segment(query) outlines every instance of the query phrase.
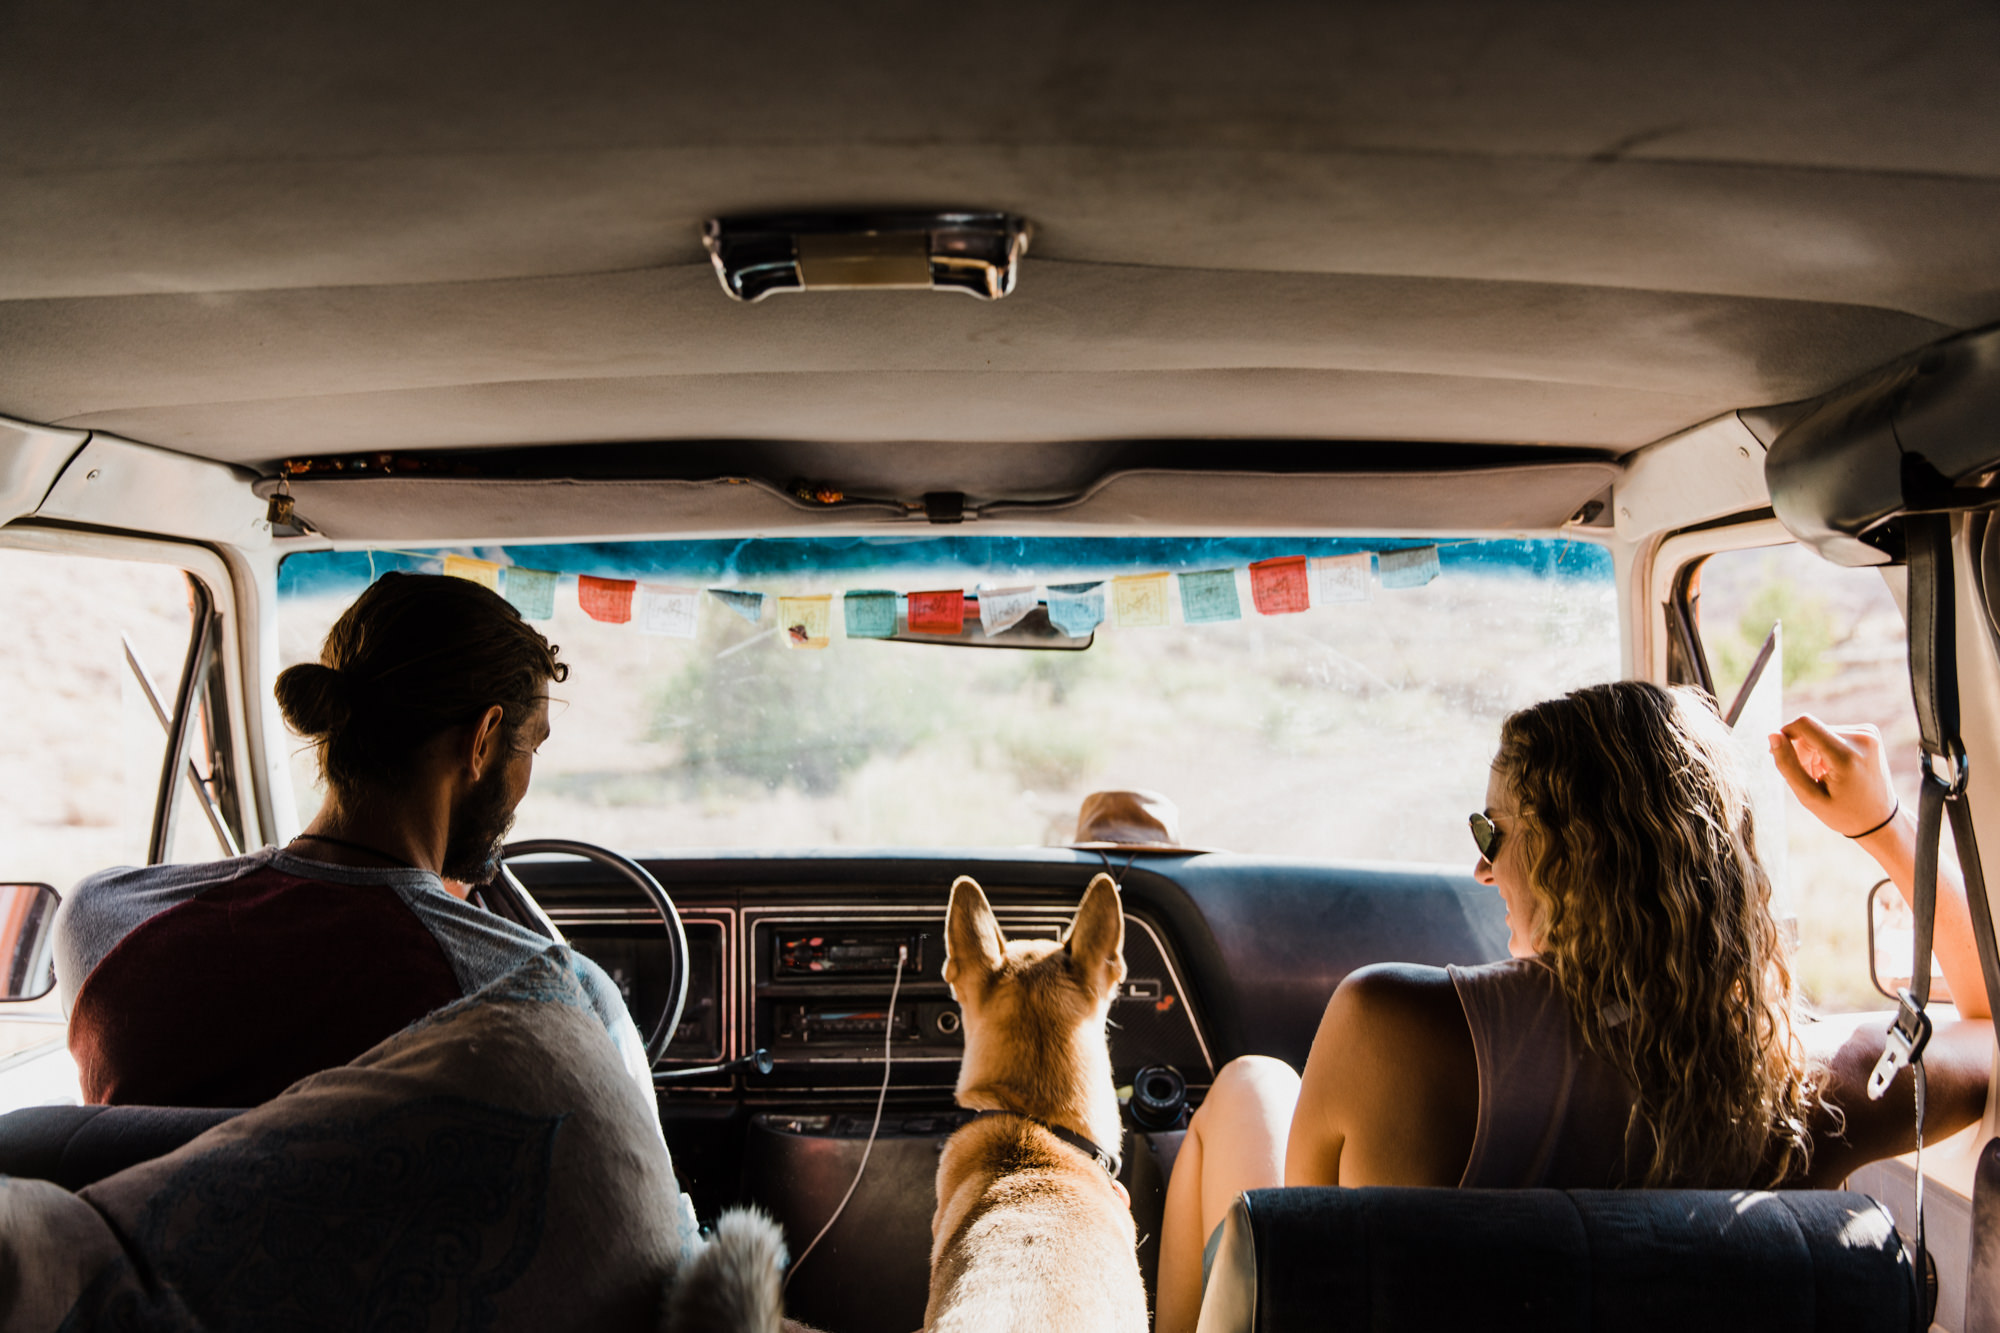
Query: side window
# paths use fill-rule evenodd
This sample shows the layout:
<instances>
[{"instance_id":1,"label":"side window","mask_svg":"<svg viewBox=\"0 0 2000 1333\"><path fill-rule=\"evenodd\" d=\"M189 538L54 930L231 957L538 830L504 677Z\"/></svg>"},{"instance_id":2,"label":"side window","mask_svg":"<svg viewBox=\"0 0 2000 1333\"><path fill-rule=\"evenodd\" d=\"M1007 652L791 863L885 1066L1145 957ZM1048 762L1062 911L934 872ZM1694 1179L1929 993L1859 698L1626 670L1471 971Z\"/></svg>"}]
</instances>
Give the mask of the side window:
<instances>
[{"instance_id":1,"label":"side window","mask_svg":"<svg viewBox=\"0 0 2000 1333\"><path fill-rule=\"evenodd\" d=\"M146 864L167 735L131 663L141 664L166 711L172 712L190 645L192 590L188 575L168 566L0 548L0 716L0 880L45 882L66 893L81 877L109 866ZM54 995L40 1002L0 1006L0 1065L9 1055L62 1037ZM197 808L183 777L181 806L168 859L211 859L221 854L218 840ZM188 750L207 779L206 710L198 716Z\"/></svg>"},{"instance_id":2,"label":"side window","mask_svg":"<svg viewBox=\"0 0 2000 1333\"><path fill-rule=\"evenodd\" d=\"M1716 698L1725 711L1735 699L1774 625L1781 625L1781 657L1773 658L1758 693L1777 687L1782 703L1764 716L1811 713L1830 725L1874 724L1884 736L1899 794L1907 805L1915 801L1918 781L1917 732L1907 668L1907 642L1903 617L1881 570L1837 567L1796 544L1721 553L1707 558L1683 585ZM1868 891L1882 876L1873 859L1846 839L1826 828L1786 793L1784 863L1789 884L1787 910L1796 917L1795 973L1804 993L1825 1013L1880 1008L1888 1004L1870 980ZM1877 926L1886 969L1894 951L1887 941L1898 923L1892 919ZM1903 935L1900 973L1909 971L1907 934ZM1900 897L1888 889L1886 899L1908 916Z\"/></svg>"}]
</instances>

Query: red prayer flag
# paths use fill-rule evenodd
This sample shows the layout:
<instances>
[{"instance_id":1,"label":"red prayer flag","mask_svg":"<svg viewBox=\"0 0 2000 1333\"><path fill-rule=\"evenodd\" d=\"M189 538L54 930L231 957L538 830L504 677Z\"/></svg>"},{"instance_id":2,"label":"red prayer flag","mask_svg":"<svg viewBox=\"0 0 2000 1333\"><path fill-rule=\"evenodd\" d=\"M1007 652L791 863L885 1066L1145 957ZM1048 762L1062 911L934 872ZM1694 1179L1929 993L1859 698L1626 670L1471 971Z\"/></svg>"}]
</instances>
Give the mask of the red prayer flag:
<instances>
[{"instance_id":1,"label":"red prayer flag","mask_svg":"<svg viewBox=\"0 0 2000 1333\"><path fill-rule=\"evenodd\" d=\"M602 622L617 624L630 622L636 584L636 580L615 580L579 575L578 590L580 607L591 618Z\"/></svg>"},{"instance_id":2,"label":"red prayer flag","mask_svg":"<svg viewBox=\"0 0 2000 1333\"><path fill-rule=\"evenodd\" d=\"M1306 611L1310 604L1308 566L1305 556L1272 559L1253 563L1249 567L1253 602L1259 613L1265 615L1287 614Z\"/></svg>"},{"instance_id":3,"label":"red prayer flag","mask_svg":"<svg viewBox=\"0 0 2000 1333\"><path fill-rule=\"evenodd\" d=\"M907 625L910 632L955 635L963 632L964 614L964 594L962 590L909 593L907 600Z\"/></svg>"}]
</instances>

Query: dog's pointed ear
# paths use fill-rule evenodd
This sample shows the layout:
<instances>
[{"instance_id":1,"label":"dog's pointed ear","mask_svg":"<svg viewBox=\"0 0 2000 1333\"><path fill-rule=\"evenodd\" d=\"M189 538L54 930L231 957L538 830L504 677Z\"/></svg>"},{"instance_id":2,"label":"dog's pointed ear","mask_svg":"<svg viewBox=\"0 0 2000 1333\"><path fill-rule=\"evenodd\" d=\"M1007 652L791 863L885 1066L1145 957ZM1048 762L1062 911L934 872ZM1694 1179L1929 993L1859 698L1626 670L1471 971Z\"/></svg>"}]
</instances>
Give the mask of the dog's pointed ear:
<instances>
[{"instance_id":1,"label":"dog's pointed ear","mask_svg":"<svg viewBox=\"0 0 2000 1333\"><path fill-rule=\"evenodd\" d=\"M988 976L1000 969L1005 960L1004 937L981 886L970 877L960 876L952 885L946 927L946 959L943 974L946 981L954 986Z\"/></svg>"},{"instance_id":2,"label":"dog's pointed ear","mask_svg":"<svg viewBox=\"0 0 2000 1333\"><path fill-rule=\"evenodd\" d=\"M1119 891L1110 876L1099 873L1089 884L1065 942L1065 947L1079 965L1095 990L1103 993L1124 979L1126 969L1122 955L1124 922Z\"/></svg>"}]
</instances>

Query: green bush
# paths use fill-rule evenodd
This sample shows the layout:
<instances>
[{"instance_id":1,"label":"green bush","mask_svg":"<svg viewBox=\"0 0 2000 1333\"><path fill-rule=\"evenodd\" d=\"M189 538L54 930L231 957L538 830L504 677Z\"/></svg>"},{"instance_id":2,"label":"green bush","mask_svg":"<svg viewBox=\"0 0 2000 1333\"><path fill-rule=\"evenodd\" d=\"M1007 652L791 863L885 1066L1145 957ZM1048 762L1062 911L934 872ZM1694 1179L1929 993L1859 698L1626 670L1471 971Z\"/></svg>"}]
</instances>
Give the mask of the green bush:
<instances>
[{"instance_id":1,"label":"green bush","mask_svg":"<svg viewBox=\"0 0 2000 1333\"><path fill-rule=\"evenodd\" d=\"M849 641L835 651L792 651L774 638L721 655L751 635L729 626L704 638L701 651L652 694L649 738L677 743L679 772L695 790L723 790L747 784L773 790L788 785L815 796L838 792L846 777L877 755L898 756L923 740L944 722L942 693L896 656L916 651L905 645Z\"/></svg>"}]
</instances>

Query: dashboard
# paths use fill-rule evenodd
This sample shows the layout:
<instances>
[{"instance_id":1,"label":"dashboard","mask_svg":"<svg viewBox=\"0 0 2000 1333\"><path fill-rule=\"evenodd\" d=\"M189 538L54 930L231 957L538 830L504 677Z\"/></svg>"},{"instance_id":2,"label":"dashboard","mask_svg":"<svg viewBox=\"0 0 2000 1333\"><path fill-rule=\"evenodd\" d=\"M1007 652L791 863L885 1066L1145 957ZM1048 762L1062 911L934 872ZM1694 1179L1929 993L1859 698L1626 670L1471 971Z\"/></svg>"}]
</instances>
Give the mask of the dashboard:
<instances>
[{"instance_id":1,"label":"dashboard","mask_svg":"<svg viewBox=\"0 0 2000 1333\"><path fill-rule=\"evenodd\" d=\"M938 1151L964 1117L952 1098L963 1043L958 1011L943 980L945 914L951 881L965 873L980 881L1008 937L1058 938L1104 859L1065 848L1014 851L693 854L639 858L673 897L687 933L690 987L680 1023L656 1072L662 1121L680 1180L704 1218L743 1202L765 1207L784 1227L794 1253L838 1216L808 1263L791 1274L787 1310L815 1327L917 1327L923 1320ZM1144 856L1108 867L1122 883L1127 977L1112 1007L1108 1032L1115 1083L1125 1090L1142 1070L1172 1068L1196 1105L1222 1065L1241 1053L1269 1054L1302 1067L1329 995L1347 973L1370 962L1475 963L1506 957L1505 912L1496 894L1456 867L1341 864L1211 853ZM664 1009L668 951L657 912L635 889L588 862L553 858L515 861L512 868L575 947L598 961L620 987L643 1031ZM1124 1182L1132 1198L1142 1275L1152 1285L1165 1188L1182 1132L1142 1128L1135 1117L1124 1144ZM768 1074L730 1065L761 1048L772 1057ZM897 950L908 951L898 985Z\"/></svg>"},{"instance_id":2,"label":"dashboard","mask_svg":"<svg viewBox=\"0 0 2000 1333\"><path fill-rule=\"evenodd\" d=\"M1067 923L1090 878L1106 868L1100 856L1065 849L1019 851L766 853L642 857L676 902L687 930L691 965L689 1000L663 1069L722 1062L763 1046L779 1061L768 1085L735 1077L685 1087L830 1086L847 1066L879 1064L894 943L915 944L902 991L912 1009L896 1018L896 1080L919 1083L957 1058L942 975L942 924L951 881L961 873L979 880L1009 934L1051 936ZM1114 1010L1113 1063L1127 1073L1141 1060L1187 1061L1191 1084L1238 1054L1257 1052L1302 1064L1328 996L1347 972L1372 962L1471 963L1506 957L1504 910L1496 895L1459 867L1338 863L1213 853L1145 856L1118 870L1127 921L1128 982ZM634 890L584 862L549 858L516 862L519 876L578 948L600 961L625 990L643 1027L660 1010L665 951L656 914Z\"/></svg>"},{"instance_id":3,"label":"dashboard","mask_svg":"<svg viewBox=\"0 0 2000 1333\"><path fill-rule=\"evenodd\" d=\"M717 903L714 892L683 884L672 892L687 936L689 987L682 1018L659 1067L663 1082L689 1094L803 1089L830 1092L878 1089L886 1044L895 1087L947 1088L955 1081L963 1042L959 1010L943 977L945 893L924 894L893 885L834 901L827 894L776 892L772 901ZM1162 927L1147 915L1127 911L1127 977L1113 1003L1109 1034L1115 1079L1122 1085L1147 1066L1172 1066L1196 1093L1210 1083L1217 1065L1182 966ZM596 960L618 985L642 1030L656 1019L665 1005L668 952L655 911L618 883L569 882L559 873L530 887L575 948ZM1069 922L1069 905L1039 901L1045 894L996 884L987 889L1009 939L1058 939ZM679 1071L724 1065L760 1048L771 1053L770 1074L727 1072L681 1080ZM897 986L899 948L908 955Z\"/></svg>"}]
</instances>

